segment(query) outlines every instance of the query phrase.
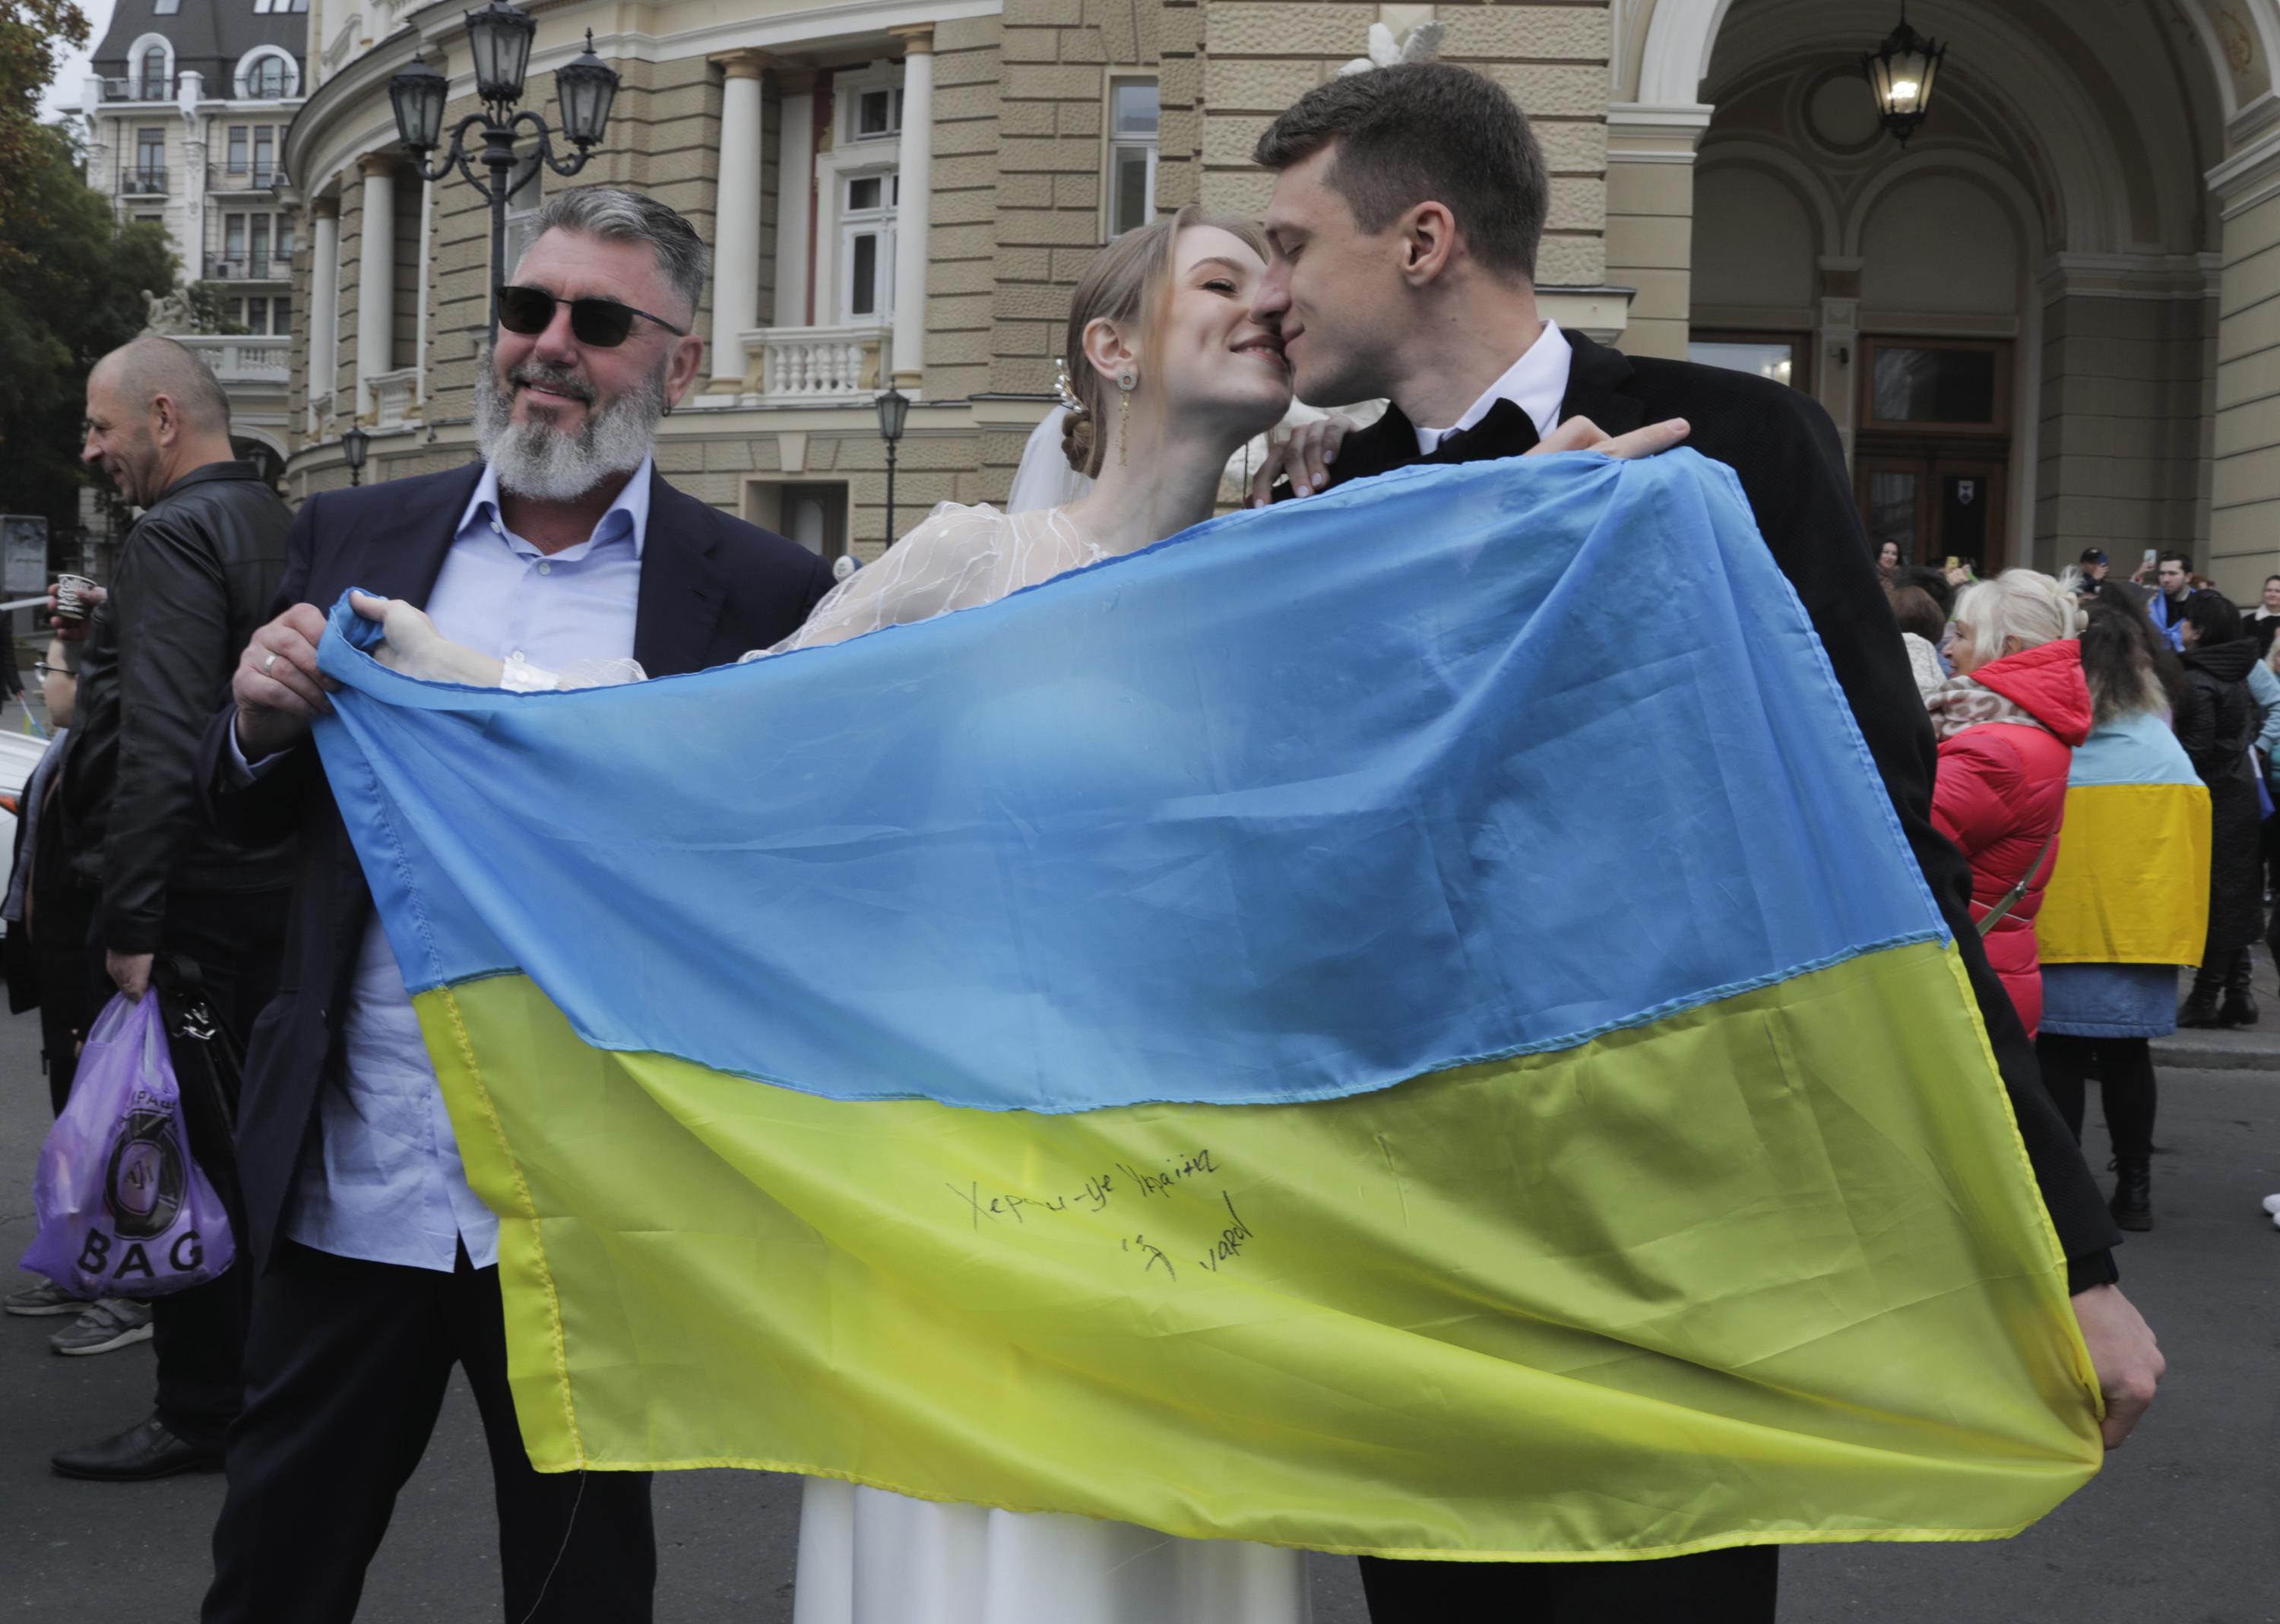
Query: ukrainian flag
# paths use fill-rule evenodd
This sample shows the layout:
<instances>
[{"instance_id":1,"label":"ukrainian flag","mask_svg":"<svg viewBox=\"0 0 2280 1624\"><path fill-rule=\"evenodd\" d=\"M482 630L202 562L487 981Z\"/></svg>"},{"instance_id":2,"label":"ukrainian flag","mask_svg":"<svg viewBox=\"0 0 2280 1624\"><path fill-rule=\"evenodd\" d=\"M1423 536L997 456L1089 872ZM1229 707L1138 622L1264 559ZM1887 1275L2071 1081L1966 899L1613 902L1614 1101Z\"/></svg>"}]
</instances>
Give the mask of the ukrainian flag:
<instances>
[{"instance_id":1,"label":"ukrainian flag","mask_svg":"<svg viewBox=\"0 0 2280 1624\"><path fill-rule=\"evenodd\" d=\"M921 1496L1331 1551L1488 1559L1660 1556L1745 1542L1996 1537L2018 1531L2085 1482L2099 1462L2094 1385L2048 1224L1960 964L1805 614L1761 543L1731 472L1685 451L1640 464L1576 456L1398 473L1298 504L1236 515L984 608L755 664L612 689L522 696L419 684L357 651L372 629L339 608L322 658L347 687L319 739L419 1012L474 1186L499 1214L511 1372L525 1443L542 1470L755 1466L840 1477Z\"/></svg>"},{"instance_id":2,"label":"ukrainian flag","mask_svg":"<svg viewBox=\"0 0 2280 1624\"><path fill-rule=\"evenodd\" d=\"M2072 755L2064 811L2063 838L2035 921L2040 961L2046 966L2088 964L2199 965L2207 941L2212 832L2210 799L2163 716L2139 712L2100 726Z\"/></svg>"}]
</instances>

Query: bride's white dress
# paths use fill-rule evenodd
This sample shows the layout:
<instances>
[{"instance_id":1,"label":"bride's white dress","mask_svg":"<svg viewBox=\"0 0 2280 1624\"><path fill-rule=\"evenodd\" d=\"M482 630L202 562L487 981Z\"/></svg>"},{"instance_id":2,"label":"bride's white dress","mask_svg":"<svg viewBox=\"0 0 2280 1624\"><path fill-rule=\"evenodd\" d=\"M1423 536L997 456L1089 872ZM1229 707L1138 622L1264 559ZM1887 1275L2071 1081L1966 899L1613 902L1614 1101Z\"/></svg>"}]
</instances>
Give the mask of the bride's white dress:
<instances>
[{"instance_id":1,"label":"bride's white dress","mask_svg":"<svg viewBox=\"0 0 2280 1624\"><path fill-rule=\"evenodd\" d=\"M1249 1543L1177 1539L1142 1528L1064 1514L1024 1513L927 1501L834 1480L807 1479L803 1497L794 1624L1306 1624L1310 1617L1302 1553ZM945 504L882 557L833 589L800 630L766 654L822 644L983 604L1110 556L1082 534L1060 508L1007 515L989 507Z\"/></svg>"}]
</instances>

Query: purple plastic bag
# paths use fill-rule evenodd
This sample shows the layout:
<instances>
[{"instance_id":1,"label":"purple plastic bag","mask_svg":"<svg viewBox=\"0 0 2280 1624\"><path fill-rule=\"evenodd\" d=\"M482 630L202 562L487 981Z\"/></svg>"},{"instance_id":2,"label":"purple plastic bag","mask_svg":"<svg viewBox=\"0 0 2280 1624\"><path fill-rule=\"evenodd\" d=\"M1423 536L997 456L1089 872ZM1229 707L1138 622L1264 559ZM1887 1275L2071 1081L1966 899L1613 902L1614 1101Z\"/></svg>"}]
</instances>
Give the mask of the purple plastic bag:
<instances>
[{"instance_id":1,"label":"purple plastic bag","mask_svg":"<svg viewBox=\"0 0 2280 1624\"><path fill-rule=\"evenodd\" d=\"M225 1207L191 1155L158 998L153 992L137 1002L116 995L96 1020L85 1043L66 1105L42 1147L34 1191L38 1232L19 1265L84 1297L163 1296L213 1278L227 1269L235 1251Z\"/></svg>"}]
</instances>

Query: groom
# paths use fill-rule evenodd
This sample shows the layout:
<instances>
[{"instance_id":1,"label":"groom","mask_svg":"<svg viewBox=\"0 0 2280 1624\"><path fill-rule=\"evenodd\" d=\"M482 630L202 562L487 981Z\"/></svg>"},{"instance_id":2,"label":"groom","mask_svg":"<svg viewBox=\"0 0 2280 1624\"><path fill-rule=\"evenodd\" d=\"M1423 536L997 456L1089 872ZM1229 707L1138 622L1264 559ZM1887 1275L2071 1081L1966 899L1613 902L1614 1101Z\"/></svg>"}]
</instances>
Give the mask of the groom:
<instances>
[{"instance_id":1,"label":"groom","mask_svg":"<svg viewBox=\"0 0 2280 1624\"><path fill-rule=\"evenodd\" d=\"M1265 230L1275 254L1252 314L1282 333L1299 398L1319 404L1388 396L1385 417L1346 438L1324 472L1329 485L1412 465L1477 461L1523 454L1567 419L1584 417L1614 435L1663 419L1686 419L1693 449L1736 470L1767 544L1808 612L1888 790L1902 827L1964 956L2037 1179L2068 1260L2070 1290L2107 1405L2106 1443L2118 1447L2150 1402L2162 1367L2151 1332L2119 1291L2109 1249L2121 1239L2075 1143L2042 1086L2025 1031L1987 964L1970 916L1968 865L1929 822L1934 741L1873 567L1834 425L1809 395L1753 376L1668 360L1628 358L1540 318L1534 296L1535 259L1550 200L1544 158L1521 110L1489 79L1452 65L1419 62L1338 78L1308 93L1259 137L1254 159L1276 174ZM1764 1624L1774 1617L1777 1547L1766 1545L1651 1561L1506 1565L1363 1559L1365 1584L1376 1624L1469 1618L1689 1620L1690 1624Z\"/></svg>"}]
</instances>

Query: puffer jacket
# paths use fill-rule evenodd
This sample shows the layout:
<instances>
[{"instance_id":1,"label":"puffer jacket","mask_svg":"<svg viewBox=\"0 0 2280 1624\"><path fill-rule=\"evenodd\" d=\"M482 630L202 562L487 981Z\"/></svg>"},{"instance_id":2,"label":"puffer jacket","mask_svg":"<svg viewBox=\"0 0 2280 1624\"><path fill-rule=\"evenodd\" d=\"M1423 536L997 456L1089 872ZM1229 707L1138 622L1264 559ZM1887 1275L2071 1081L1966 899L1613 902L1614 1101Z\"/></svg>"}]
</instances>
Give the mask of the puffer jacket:
<instances>
[{"instance_id":1,"label":"puffer jacket","mask_svg":"<svg viewBox=\"0 0 2280 1624\"><path fill-rule=\"evenodd\" d=\"M100 940L111 951L129 954L156 951L169 888L238 891L282 888L291 878L289 843L243 847L211 830L201 811L196 758L207 722L227 698L238 657L268 612L284 571L291 514L249 463L228 460L196 468L170 485L127 533L108 598L93 612L59 795L75 877L100 892Z\"/></svg>"},{"instance_id":2,"label":"puffer jacket","mask_svg":"<svg viewBox=\"0 0 2280 1624\"><path fill-rule=\"evenodd\" d=\"M2038 1029L2043 996L2033 920L2057 858L2072 750L2089 737L2093 711L2076 642L2049 643L1991 661L1967 677L1952 678L1930 701L1940 735L1932 810L1934 824L1960 850L1971 866L1974 920L1984 918L2032 868L2029 888L2019 902L1984 937L1987 954L2030 1035Z\"/></svg>"},{"instance_id":3,"label":"puffer jacket","mask_svg":"<svg viewBox=\"0 0 2280 1624\"><path fill-rule=\"evenodd\" d=\"M2189 683L2176 720L2177 737L2211 796L2212 838L2207 955L2222 955L2249 945L2262 934L2261 818L2252 748L2259 726L2245 678L2256 661L2253 639L2188 649L2182 657Z\"/></svg>"}]
</instances>

